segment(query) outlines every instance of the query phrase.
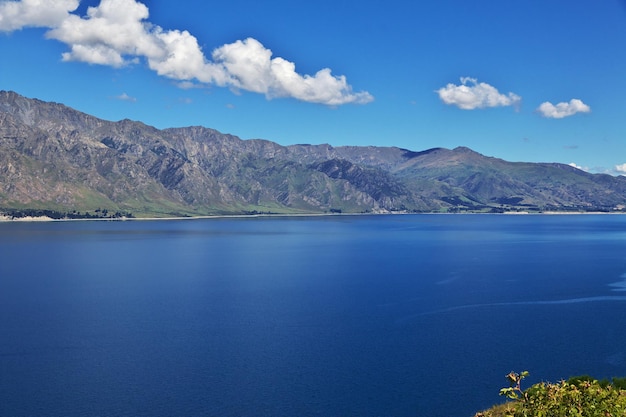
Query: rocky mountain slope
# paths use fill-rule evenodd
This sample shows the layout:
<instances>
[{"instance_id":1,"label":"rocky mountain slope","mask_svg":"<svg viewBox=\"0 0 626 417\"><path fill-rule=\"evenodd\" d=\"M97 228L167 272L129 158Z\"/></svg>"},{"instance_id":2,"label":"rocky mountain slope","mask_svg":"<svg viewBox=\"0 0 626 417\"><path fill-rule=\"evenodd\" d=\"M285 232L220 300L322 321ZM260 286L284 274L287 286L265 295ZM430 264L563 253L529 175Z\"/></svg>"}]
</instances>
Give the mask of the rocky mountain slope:
<instances>
[{"instance_id":1,"label":"rocky mountain slope","mask_svg":"<svg viewBox=\"0 0 626 417\"><path fill-rule=\"evenodd\" d=\"M587 173L562 164L513 163L481 155L467 148L445 149L439 148L418 152L392 147L333 147L329 145L304 145L282 146L266 140L244 140L203 127L192 127L160 130L135 121L105 121L59 104L29 99L12 92L0 91L0 212L19 213L35 210L46 210L72 217L124 215L145 216L185 216L240 213L415 212L501 211L508 210L541 211L547 210L608 211L622 210L626 204L626 178Z\"/></svg>"}]
</instances>

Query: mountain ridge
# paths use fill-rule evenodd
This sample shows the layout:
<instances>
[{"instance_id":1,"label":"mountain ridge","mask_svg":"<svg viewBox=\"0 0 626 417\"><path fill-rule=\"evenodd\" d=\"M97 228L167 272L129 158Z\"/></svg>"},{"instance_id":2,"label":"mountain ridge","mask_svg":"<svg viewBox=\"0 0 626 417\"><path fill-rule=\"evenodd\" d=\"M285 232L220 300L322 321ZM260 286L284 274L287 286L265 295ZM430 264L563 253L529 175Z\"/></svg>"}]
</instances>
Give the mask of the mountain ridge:
<instances>
[{"instance_id":1,"label":"mountain ridge","mask_svg":"<svg viewBox=\"0 0 626 417\"><path fill-rule=\"evenodd\" d=\"M416 151L396 147L311 145L305 144L283 146L265 139L243 139L202 126L160 129L132 120L106 121L63 105L24 97L14 92L0 90L0 212L21 213L30 210L49 210L73 216L100 216L104 213L125 214L141 217L193 216L223 214L292 213L492 212L513 211L623 211L626 204L626 178L587 173L564 164L513 162L483 155L465 147L452 149L438 148Z\"/></svg>"}]
</instances>

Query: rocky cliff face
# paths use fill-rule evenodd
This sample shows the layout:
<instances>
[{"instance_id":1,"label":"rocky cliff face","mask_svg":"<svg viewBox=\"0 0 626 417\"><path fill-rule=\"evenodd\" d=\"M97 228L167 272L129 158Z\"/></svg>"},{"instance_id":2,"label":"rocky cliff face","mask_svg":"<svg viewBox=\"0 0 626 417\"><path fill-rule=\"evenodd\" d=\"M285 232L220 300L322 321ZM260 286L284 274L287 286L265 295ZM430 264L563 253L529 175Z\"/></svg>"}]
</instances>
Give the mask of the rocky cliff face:
<instances>
[{"instance_id":1,"label":"rocky cliff face","mask_svg":"<svg viewBox=\"0 0 626 417\"><path fill-rule=\"evenodd\" d=\"M59 104L25 98L13 92L1 91L0 96L0 209L46 209L67 212L124 211L140 216L194 215L260 212L285 213L358 212L410 212L519 209L532 210L559 209L594 210L614 210L626 205L626 178L589 174L561 164L519 164L483 156L465 148L432 150L417 152L391 147L333 147L329 145L304 145L282 146L266 140L244 140L203 127L194 127L159 130L141 123L128 120L110 123Z\"/></svg>"}]
</instances>

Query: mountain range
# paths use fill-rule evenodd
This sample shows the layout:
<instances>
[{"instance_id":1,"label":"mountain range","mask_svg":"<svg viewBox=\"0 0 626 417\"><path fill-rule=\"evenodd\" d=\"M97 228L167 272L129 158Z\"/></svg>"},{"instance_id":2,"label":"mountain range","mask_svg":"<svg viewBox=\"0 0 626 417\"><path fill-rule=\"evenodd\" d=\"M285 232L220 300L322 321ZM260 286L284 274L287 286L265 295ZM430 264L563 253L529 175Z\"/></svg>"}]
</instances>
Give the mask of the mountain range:
<instances>
[{"instance_id":1,"label":"mountain range","mask_svg":"<svg viewBox=\"0 0 626 417\"><path fill-rule=\"evenodd\" d=\"M467 212L624 211L626 206L626 177L588 173L565 164L508 162L501 159L485 156L465 147L452 149L436 148L418 152L395 147L308 145L283 146L267 140L245 139L200 126L160 130L137 121L106 121L63 105L24 97L14 92L0 90L0 212L14 216L42 213L58 217L158 217L274 213L368 213Z\"/></svg>"}]
</instances>

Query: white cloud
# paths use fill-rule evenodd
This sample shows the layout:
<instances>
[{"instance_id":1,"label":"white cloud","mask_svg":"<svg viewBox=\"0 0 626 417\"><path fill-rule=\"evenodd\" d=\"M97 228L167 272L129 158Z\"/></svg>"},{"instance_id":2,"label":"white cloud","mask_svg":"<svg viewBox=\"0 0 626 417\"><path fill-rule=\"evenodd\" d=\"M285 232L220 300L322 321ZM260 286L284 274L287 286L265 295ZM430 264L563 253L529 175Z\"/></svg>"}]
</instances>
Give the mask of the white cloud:
<instances>
[{"instance_id":1,"label":"white cloud","mask_svg":"<svg viewBox=\"0 0 626 417\"><path fill-rule=\"evenodd\" d=\"M113 98L123 101L135 102L138 100L134 97L130 96L126 93L125 92Z\"/></svg>"},{"instance_id":2,"label":"white cloud","mask_svg":"<svg viewBox=\"0 0 626 417\"><path fill-rule=\"evenodd\" d=\"M614 169L614 170L622 175L626 175L626 163L618 165L616 165Z\"/></svg>"},{"instance_id":3,"label":"white cloud","mask_svg":"<svg viewBox=\"0 0 626 417\"><path fill-rule=\"evenodd\" d=\"M441 99L445 104L454 105L465 110L471 110L481 108L507 106L518 106L521 101L521 97L513 93L503 94L498 91L495 87L485 83L478 83L478 79L467 77L460 77L461 85L457 85L450 83L436 91Z\"/></svg>"},{"instance_id":4,"label":"white cloud","mask_svg":"<svg viewBox=\"0 0 626 417\"><path fill-rule=\"evenodd\" d=\"M207 84L201 84L197 82L186 80L182 80L184 81L180 81L176 82L176 86L179 88L184 90L197 89L205 88Z\"/></svg>"},{"instance_id":5,"label":"white cloud","mask_svg":"<svg viewBox=\"0 0 626 417\"><path fill-rule=\"evenodd\" d=\"M568 164L570 166L578 169L581 170L588 172L589 170L589 168L587 167L580 166L576 164L573 162L572 162Z\"/></svg>"},{"instance_id":6,"label":"white cloud","mask_svg":"<svg viewBox=\"0 0 626 417\"><path fill-rule=\"evenodd\" d=\"M372 101L373 97L368 92L353 93L344 76L333 76L330 69L326 68L319 71L313 76L298 74L295 70L295 64L279 57L272 58L272 51L266 48L258 41L252 38L225 45L215 50L212 55L213 61L221 67L228 78L218 84L226 85L245 90L265 94L268 98L281 97L291 97L304 101L332 105L339 105L349 103L363 104Z\"/></svg>"},{"instance_id":7,"label":"white cloud","mask_svg":"<svg viewBox=\"0 0 626 417\"><path fill-rule=\"evenodd\" d=\"M19 30L25 27L55 27L69 17L70 12L76 10L79 4L79 0L23 0L21 1L6 1L0 2L0 31L10 31Z\"/></svg>"},{"instance_id":8,"label":"white cloud","mask_svg":"<svg viewBox=\"0 0 626 417\"><path fill-rule=\"evenodd\" d=\"M238 41L218 47L211 55L212 60L207 59L194 36L187 31L166 30L147 21L149 10L145 5L135 0L102 0L98 6L88 8L86 18L70 13L78 7L78 0L23 0L0 2L0 31L11 31L30 26L48 27L46 37L60 41L68 45L70 50L62 55L63 61L76 61L118 67L137 63L141 59L145 59L149 68L163 76L180 82L181 86L188 87L196 82L265 94L267 98L290 97L307 102L336 106L349 103L362 104L373 101L373 97L367 92L354 92L344 76L334 76L329 68L322 69L314 75L301 75L296 72L295 64L280 57L272 57L272 51L253 38Z\"/></svg>"},{"instance_id":9,"label":"white cloud","mask_svg":"<svg viewBox=\"0 0 626 417\"><path fill-rule=\"evenodd\" d=\"M573 115L577 113L587 113L591 111L591 108L579 99L572 99L568 102L561 102L555 105L549 102L544 102L536 109L543 117L559 119Z\"/></svg>"}]
</instances>

